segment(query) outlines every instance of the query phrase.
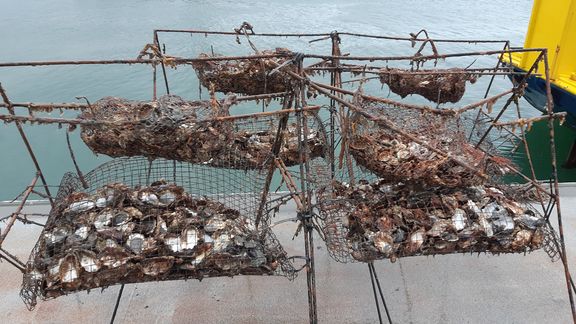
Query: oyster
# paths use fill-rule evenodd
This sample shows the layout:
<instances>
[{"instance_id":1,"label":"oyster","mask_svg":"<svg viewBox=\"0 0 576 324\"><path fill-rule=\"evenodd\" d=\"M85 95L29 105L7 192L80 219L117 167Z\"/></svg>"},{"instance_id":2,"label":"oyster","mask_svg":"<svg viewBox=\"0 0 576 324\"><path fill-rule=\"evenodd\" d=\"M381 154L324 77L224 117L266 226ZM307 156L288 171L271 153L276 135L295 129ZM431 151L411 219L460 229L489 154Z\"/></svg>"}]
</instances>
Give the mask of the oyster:
<instances>
[{"instance_id":1,"label":"oyster","mask_svg":"<svg viewBox=\"0 0 576 324\"><path fill-rule=\"evenodd\" d=\"M216 232L216 231L224 229L226 225L226 221L224 220L222 216L218 215L211 218L210 219L206 224L204 228L205 231L209 233Z\"/></svg>"},{"instance_id":2,"label":"oyster","mask_svg":"<svg viewBox=\"0 0 576 324\"><path fill-rule=\"evenodd\" d=\"M466 214L464 210L457 208L456 208L452 217L452 220L454 228L458 231L463 230L466 226L467 225Z\"/></svg>"},{"instance_id":3,"label":"oyster","mask_svg":"<svg viewBox=\"0 0 576 324\"><path fill-rule=\"evenodd\" d=\"M69 205L67 209L69 212L78 213L87 211L92 209L96 207L96 203L90 200L80 200L82 201L75 202Z\"/></svg>"},{"instance_id":4,"label":"oyster","mask_svg":"<svg viewBox=\"0 0 576 324\"><path fill-rule=\"evenodd\" d=\"M198 231L194 228L187 228L189 229L185 229L182 233L181 246L183 250L192 249L198 244Z\"/></svg>"},{"instance_id":5,"label":"oyster","mask_svg":"<svg viewBox=\"0 0 576 324\"><path fill-rule=\"evenodd\" d=\"M521 214L521 215L514 219L520 223L520 225L527 229L534 230L544 225L546 221L542 218L527 214Z\"/></svg>"},{"instance_id":6,"label":"oyster","mask_svg":"<svg viewBox=\"0 0 576 324\"><path fill-rule=\"evenodd\" d=\"M213 248L214 252L220 252L226 250L226 249L229 245L231 243L231 239L229 235L227 234L221 234L215 238L213 245Z\"/></svg>"},{"instance_id":7,"label":"oyster","mask_svg":"<svg viewBox=\"0 0 576 324\"><path fill-rule=\"evenodd\" d=\"M144 243L145 239L143 235L141 234L131 234L128 238L126 245L130 250L137 254L143 253L142 252L144 248Z\"/></svg>"},{"instance_id":8,"label":"oyster","mask_svg":"<svg viewBox=\"0 0 576 324\"><path fill-rule=\"evenodd\" d=\"M514 250L523 250L527 248L532 240L532 231L526 230L519 230L514 236L513 243L512 241L511 248Z\"/></svg>"},{"instance_id":9,"label":"oyster","mask_svg":"<svg viewBox=\"0 0 576 324\"><path fill-rule=\"evenodd\" d=\"M391 236L382 232L377 232L373 239L374 240L374 244L378 250L386 256L390 256L394 253L393 240Z\"/></svg>"},{"instance_id":10,"label":"oyster","mask_svg":"<svg viewBox=\"0 0 576 324\"><path fill-rule=\"evenodd\" d=\"M165 206L170 204L177 200L177 194L171 191L164 191L164 192L160 194L158 199L160 204Z\"/></svg>"},{"instance_id":11,"label":"oyster","mask_svg":"<svg viewBox=\"0 0 576 324\"><path fill-rule=\"evenodd\" d=\"M112 220L112 226L121 226L127 224L130 220L131 218L129 214L124 211L120 211L115 214Z\"/></svg>"},{"instance_id":12,"label":"oyster","mask_svg":"<svg viewBox=\"0 0 576 324\"><path fill-rule=\"evenodd\" d=\"M172 234L168 234L164 239L164 244L168 246L170 250L174 252L178 252L182 251L182 244L180 236L176 236Z\"/></svg>"},{"instance_id":13,"label":"oyster","mask_svg":"<svg viewBox=\"0 0 576 324\"><path fill-rule=\"evenodd\" d=\"M158 257L150 258L143 260L140 264L143 274L151 276L156 276L168 272L172 267L174 263L174 257L169 256L167 257Z\"/></svg>"},{"instance_id":14,"label":"oyster","mask_svg":"<svg viewBox=\"0 0 576 324\"><path fill-rule=\"evenodd\" d=\"M45 233L44 236L45 243L49 246L64 242L69 235L70 235L72 231L71 231L70 227L66 226L60 226L62 227L57 227L53 228L50 232Z\"/></svg>"},{"instance_id":15,"label":"oyster","mask_svg":"<svg viewBox=\"0 0 576 324\"><path fill-rule=\"evenodd\" d=\"M76 255L81 267L86 271L89 272L96 272L100 269L101 265L100 261L97 257L97 256L94 252L86 250L78 250L80 251L76 251Z\"/></svg>"},{"instance_id":16,"label":"oyster","mask_svg":"<svg viewBox=\"0 0 576 324\"><path fill-rule=\"evenodd\" d=\"M113 217L115 216L108 210L106 210L97 216L95 221L94 222L94 226L97 230L102 229L106 227L111 225Z\"/></svg>"},{"instance_id":17,"label":"oyster","mask_svg":"<svg viewBox=\"0 0 576 324\"><path fill-rule=\"evenodd\" d=\"M426 238L426 234L424 230L423 229L419 229L410 235L410 238L408 244L406 248L406 251L411 254L416 252L420 250L420 249L424 243Z\"/></svg>"},{"instance_id":18,"label":"oyster","mask_svg":"<svg viewBox=\"0 0 576 324\"><path fill-rule=\"evenodd\" d=\"M144 191L139 194L139 198L143 203L156 206L159 205L160 202L158 198L155 194Z\"/></svg>"},{"instance_id":19,"label":"oyster","mask_svg":"<svg viewBox=\"0 0 576 324\"><path fill-rule=\"evenodd\" d=\"M100 253L99 258L102 265L111 268L117 268L125 264L129 261L131 257L125 250L120 247L115 248L109 248Z\"/></svg>"},{"instance_id":20,"label":"oyster","mask_svg":"<svg viewBox=\"0 0 576 324\"><path fill-rule=\"evenodd\" d=\"M80 267L77 259L75 255L69 254L64 257L61 261L59 268L59 277L62 283L69 284L68 287L73 289L80 284L78 281L80 274ZM78 283L74 285L71 283Z\"/></svg>"}]
</instances>

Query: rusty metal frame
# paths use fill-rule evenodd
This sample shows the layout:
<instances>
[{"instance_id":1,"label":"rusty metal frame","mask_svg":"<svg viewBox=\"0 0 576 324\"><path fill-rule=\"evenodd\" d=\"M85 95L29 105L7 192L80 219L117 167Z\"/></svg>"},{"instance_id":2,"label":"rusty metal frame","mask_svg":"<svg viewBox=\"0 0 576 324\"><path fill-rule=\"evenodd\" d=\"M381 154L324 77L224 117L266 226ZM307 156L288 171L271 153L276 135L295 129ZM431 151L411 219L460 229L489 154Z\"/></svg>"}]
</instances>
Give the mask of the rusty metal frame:
<instances>
[{"instance_id":1,"label":"rusty metal frame","mask_svg":"<svg viewBox=\"0 0 576 324\"><path fill-rule=\"evenodd\" d=\"M554 113L551 93L547 50L539 48L527 49L513 49L507 40L477 40L431 39L424 30L409 37L399 37L340 32L322 33L245 33L246 37L320 37L309 42L331 40L332 48L330 55L290 53L200 58L173 57L160 50L159 33L181 33L211 35L226 35L236 37L244 35L237 30L233 32L175 29L155 29L153 33L152 45L156 50L156 54L147 59L140 57L136 59L48 61L0 63L0 68L6 67L80 65L143 64L152 66L153 99L157 98L157 65L161 66L166 93L170 94L166 65L173 67L206 61L251 60L280 57L295 61L299 67L299 73L288 72L299 84L293 93L294 107L285 106L284 110L226 117L220 119L249 118L274 114L296 114L299 132L307 133L305 111L317 111L321 106L309 106L306 102L305 87L311 88L330 100L330 163L332 177L336 167L336 141L334 131L351 112L356 112L374 122L453 160L460 165L474 172L478 171L462 162L428 145L383 117L370 114L344 98L359 95L364 98L408 109L414 109L437 114L456 115L466 111L476 109L506 96L511 95L479 142L478 146L493 127L523 126L528 121L521 120L513 122L501 123L499 119L507 108L521 95L528 77L533 74L540 61L544 61L547 97L547 116L538 119L548 119L552 160L552 171L551 192L538 182L533 172L529 177L514 169L541 194L546 194L551 198L548 207L542 206L548 219L556 206L560 238L559 243L573 319L576 324L576 312L564 241L564 232L561 214L554 136L553 120L563 116ZM342 73L373 73L378 67L367 66L361 62L407 61L419 64L427 61L459 57L484 56L498 55L498 62L494 68L470 69L466 72L479 75L490 75L491 79L483 99L477 102L460 108L448 109L409 104L388 99L356 93L342 88ZM39 103L12 103L0 84L0 92L4 102L0 106L8 109L9 114L0 116L0 120L14 122L35 165L37 173L32 182L27 188L20 204L9 219L9 225L0 237L0 257L7 260L23 272L23 263L1 248L2 243L19 215L29 195L36 192L34 188L38 179L42 182L46 196L53 206L53 199L37 159L21 125L23 122L79 125L77 124L97 124L97 121L61 118L35 117L32 112L56 109L88 109L90 104L68 103L53 104ZM310 323L317 323L314 258L312 198L313 194L308 184L310 171L304 143L300 143L301 162L299 169L300 189L280 159L275 159L269 174L277 168L288 185L291 195L297 204L298 217L305 236L306 263ZM415 56L359 56L341 55L340 46L343 36L423 43ZM503 56L524 52L539 52L538 56L530 70L523 74L524 78L510 90L488 97L489 92L495 76L513 73L501 66ZM503 44L503 50L480 51L444 54L438 54L433 43L474 43ZM313 82L305 75L307 70L330 72L330 85ZM243 100L253 100L286 97L287 93L247 96ZM319 59L328 66L319 66L315 63L307 67L302 64L305 59ZM428 42L434 50L434 55L421 55L420 52ZM14 108L28 109L29 116L17 116ZM415 74L435 74L435 72L415 72ZM527 145L523 131L520 139ZM427 37L417 38L423 32ZM356 64L346 64L342 62L353 62ZM343 153L348 160L349 154ZM371 271L376 275L372 265Z\"/></svg>"}]
</instances>

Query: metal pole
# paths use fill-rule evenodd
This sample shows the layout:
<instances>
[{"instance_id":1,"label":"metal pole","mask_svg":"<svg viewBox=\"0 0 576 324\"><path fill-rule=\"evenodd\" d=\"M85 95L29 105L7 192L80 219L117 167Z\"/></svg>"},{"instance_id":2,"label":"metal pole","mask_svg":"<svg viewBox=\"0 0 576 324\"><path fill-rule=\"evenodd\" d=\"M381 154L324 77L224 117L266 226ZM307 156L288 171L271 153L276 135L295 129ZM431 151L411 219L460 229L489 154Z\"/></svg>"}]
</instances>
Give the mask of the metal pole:
<instances>
[{"instance_id":1,"label":"metal pole","mask_svg":"<svg viewBox=\"0 0 576 324\"><path fill-rule=\"evenodd\" d=\"M16 210L8 220L3 233L1 233L0 238L0 246L1 248L3 242L14 223L17 217L20 213L23 208L37 181L41 173L37 173L30 184L27 188L23 196L22 200L18 206Z\"/></svg>"},{"instance_id":2,"label":"metal pole","mask_svg":"<svg viewBox=\"0 0 576 324\"><path fill-rule=\"evenodd\" d=\"M369 263L366 265L368 265L370 276L373 293L377 311L379 323L382 324L383 324L380 308L379 304L378 295L376 291L376 288L374 280L373 270Z\"/></svg>"},{"instance_id":3,"label":"metal pole","mask_svg":"<svg viewBox=\"0 0 576 324\"><path fill-rule=\"evenodd\" d=\"M27 149L30 156L36 168L37 174L40 178L42 182L49 201L52 207L54 207L54 202L52 196L48 187L48 184L41 170L40 166L31 146L24 131L22 126L19 122L15 122L17 128ZM0 94L2 97L11 116L16 116L14 110L8 97L0 82Z\"/></svg>"},{"instance_id":4,"label":"metal pole","mask_svg":"<svg viewBox=\"0 0 576 324\"><path fill-rule=\"evenodd\" d=\"M554 183L554 197L556 205L559 230L560 240L562 253L561 257L564 268L566 282L572 314L573 322L576 323L576 311L574 299L570 284L570 280L571 278L568 265L565 244L560 202L556 156L554 124L554 118L550 117L548 122L550 134L550 145L552 165L552 171ZM549 116L553 116L553 102L551 90L547 50L544 50L543 57L545 67L546 83L547 105L547 112Z\"/></svg>"}]
</instances>

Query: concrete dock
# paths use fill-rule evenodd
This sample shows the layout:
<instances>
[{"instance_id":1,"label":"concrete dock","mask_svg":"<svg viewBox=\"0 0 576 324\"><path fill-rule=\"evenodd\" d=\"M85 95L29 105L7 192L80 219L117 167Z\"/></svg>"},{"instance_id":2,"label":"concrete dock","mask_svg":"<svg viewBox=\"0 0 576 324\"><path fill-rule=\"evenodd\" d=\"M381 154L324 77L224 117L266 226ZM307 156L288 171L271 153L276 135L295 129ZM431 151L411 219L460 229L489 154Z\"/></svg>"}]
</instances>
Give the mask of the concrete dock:
<instances>
[{"instance_id":1,"label":"concrete dock","mask_svg":"<svg viewBox=\"0 0 576 324\"><path fill-rule=\"evenodd\" d=\"M380 261L375 264L393 323L571 323L570 309L562 265L561 261L553 262L543 250L526 255L477 256L461 255L404 258L394 263ZM212 278L201 281L191 280L126 285L118 310L116 323L306 323L308 319L306 276L303 270L293 282L281 277L238 276L233 278ZM18 270L6 262L0 262L0 301L1 323L109 323L120 286L109 287L103 291L82 292L47 301L40 301L34 311L28 311L19 296L22 275ZM318 306L318 315L321 323L378 323L367 264L358 263L346 264L337 263L329 257L323 242L316 236L316 263ZM561 186L563 219L570 266L576 272L576 186ZM40 233L41 227L17 223L3 246L25 261ZM303 255L303 238L292 239L296 224L288 222L273 228L289 255ZM28 213L49 211L48 205L32 205L25 208ZM278 219L294 217L293 207L287 206ZM15 206L1 206L0 217L14 212ZM44 221L44 217L35 217L35 221Z\"/></svg>"}]
</instances>

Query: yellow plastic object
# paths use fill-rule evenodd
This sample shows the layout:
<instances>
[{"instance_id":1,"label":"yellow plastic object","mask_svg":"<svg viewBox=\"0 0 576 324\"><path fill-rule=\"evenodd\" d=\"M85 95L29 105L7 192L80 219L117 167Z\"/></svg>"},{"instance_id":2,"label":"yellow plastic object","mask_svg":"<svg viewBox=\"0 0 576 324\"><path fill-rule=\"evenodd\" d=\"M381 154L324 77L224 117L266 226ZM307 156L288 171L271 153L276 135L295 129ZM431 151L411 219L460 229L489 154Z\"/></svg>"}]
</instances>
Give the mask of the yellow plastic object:
<instances>
[{"instance_id":1,"label":"yellow plastic object","mask_svg":"<svg viewBox=\"0 0 576 324\"><path fill-rule=\"evenodd\" d=\"M576 0L535 0L533 6L529 25L524 45L525 48L547 48L550 68L551 81L556 85L576 95ZM512 64L524 70L528 70L536 58L539 53L533 52L528 53L514 53L512 56ZM544 73L544 66L542 62L538 68L539 73ZM506 55L502 58L507 59Z\"/></svg>"}]
</instances>

